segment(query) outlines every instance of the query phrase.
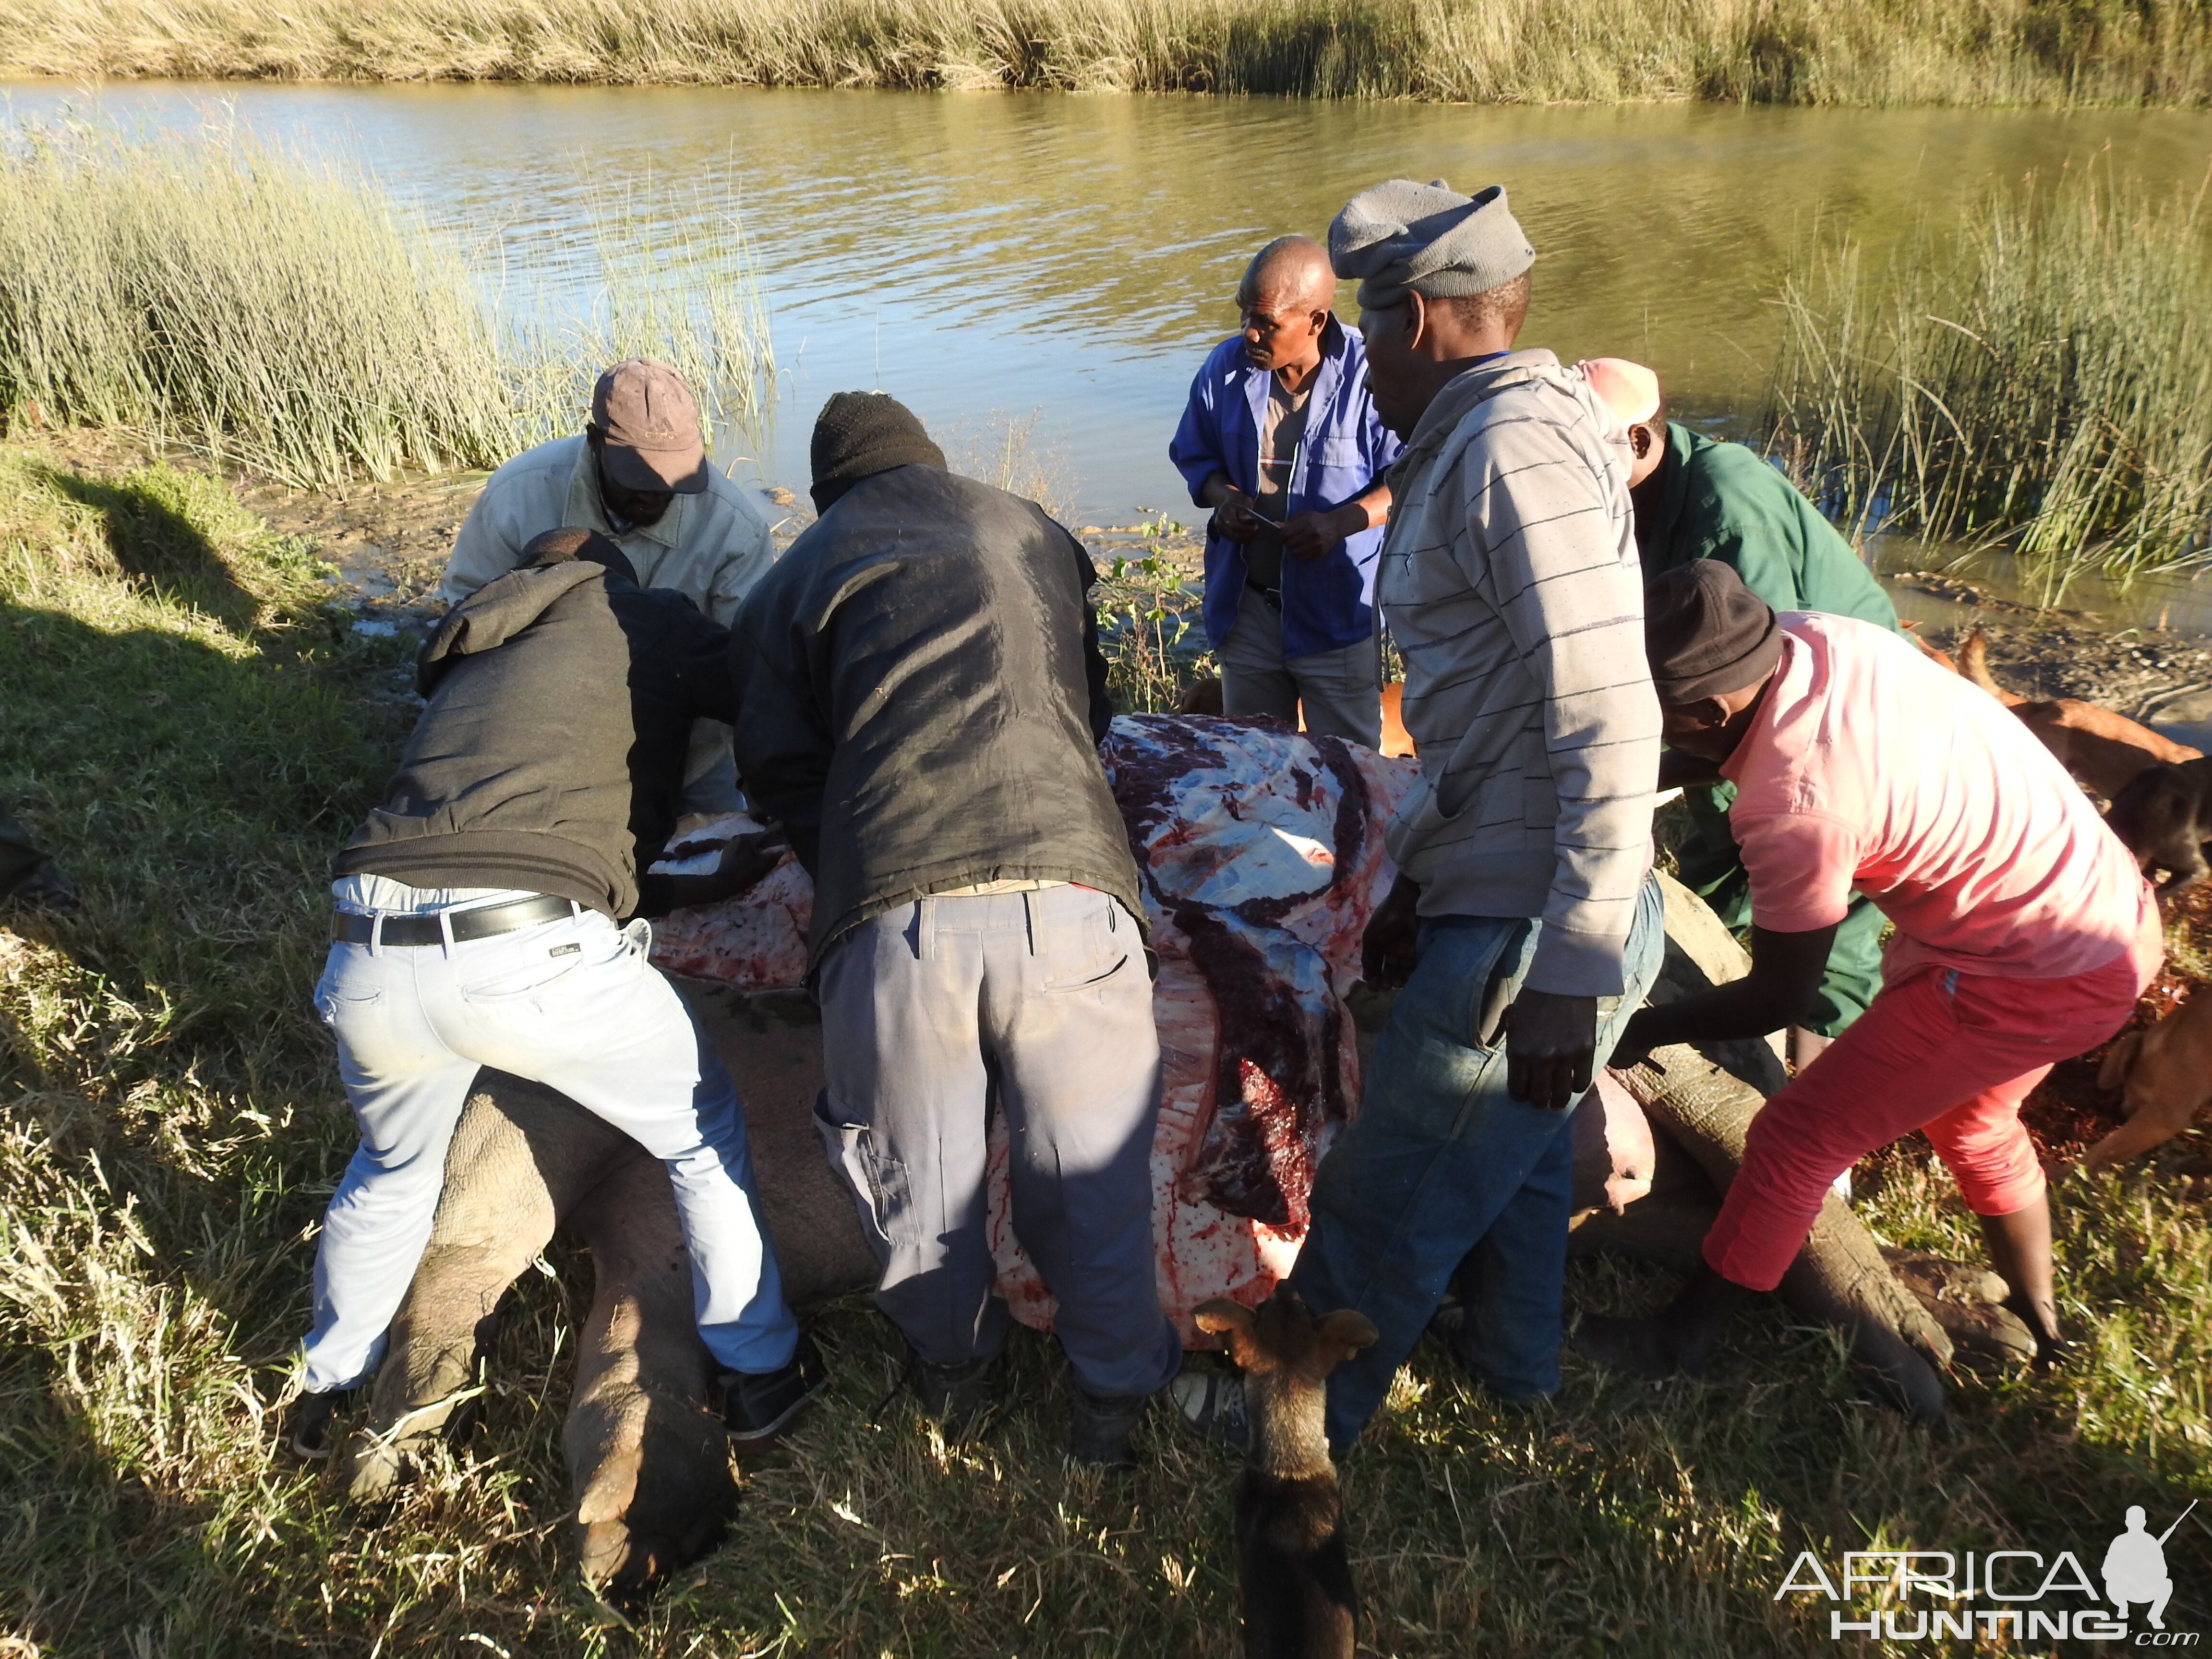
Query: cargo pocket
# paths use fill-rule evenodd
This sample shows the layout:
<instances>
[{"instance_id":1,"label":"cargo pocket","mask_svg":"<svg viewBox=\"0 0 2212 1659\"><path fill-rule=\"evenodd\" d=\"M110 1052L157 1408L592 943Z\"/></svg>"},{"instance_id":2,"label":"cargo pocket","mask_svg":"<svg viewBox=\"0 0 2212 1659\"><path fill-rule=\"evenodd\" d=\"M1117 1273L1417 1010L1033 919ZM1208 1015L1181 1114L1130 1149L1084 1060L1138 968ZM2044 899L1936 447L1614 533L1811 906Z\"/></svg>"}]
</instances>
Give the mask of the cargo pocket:
<instances>
[{"instance_id":1,"label":"cargo pocket","mask_svg":"<svg viewBox=\"0 0 2212 1659\"><path fill-rule=\"evenodd\" d=\"M879 1267L888 1267L893 1246L891 1230L911 1207L906 1166L882 1152L868 1124L847 1122L825 1089L817 1094L813 1115L828 1157L853 1194L861 1230Z\"/></svg>"}]
</instances>

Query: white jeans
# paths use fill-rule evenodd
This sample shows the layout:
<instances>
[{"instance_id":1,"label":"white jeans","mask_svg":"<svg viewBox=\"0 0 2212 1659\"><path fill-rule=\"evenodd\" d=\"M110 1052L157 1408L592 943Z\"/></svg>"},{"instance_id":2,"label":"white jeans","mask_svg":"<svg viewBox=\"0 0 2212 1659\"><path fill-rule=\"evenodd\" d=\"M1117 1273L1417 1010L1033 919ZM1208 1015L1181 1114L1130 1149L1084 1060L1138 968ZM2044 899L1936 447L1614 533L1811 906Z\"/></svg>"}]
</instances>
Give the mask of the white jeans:
<instances>
[{"instance_id":1,"label":"white jeans","mask_svg":"<svg viewBox=\"0 0 2212 1659\"><path fill-rule=\"evenodd\" d=\"M450 1138L481 1066L489 1066L557 1089L665 1160L694 1269L696 1311L707 1347L727 1370L766 1373L789 1363L798 1335L755 1200L744 1130L734 1085L678 994L647 961L651 930L641 920L621 929L596 911L447 947L332 944L314 1003L337 1039L342 1074L362 1137L325 1215L315 1270L313 1323L305 1345L306 1386L313 1392L351 1387L373 1371L430 1234ZM348 878L333 887L342 909L406 914L474 908L531 895L479 890L422 890L374 876Z\"/></svg>"}]
</instances>

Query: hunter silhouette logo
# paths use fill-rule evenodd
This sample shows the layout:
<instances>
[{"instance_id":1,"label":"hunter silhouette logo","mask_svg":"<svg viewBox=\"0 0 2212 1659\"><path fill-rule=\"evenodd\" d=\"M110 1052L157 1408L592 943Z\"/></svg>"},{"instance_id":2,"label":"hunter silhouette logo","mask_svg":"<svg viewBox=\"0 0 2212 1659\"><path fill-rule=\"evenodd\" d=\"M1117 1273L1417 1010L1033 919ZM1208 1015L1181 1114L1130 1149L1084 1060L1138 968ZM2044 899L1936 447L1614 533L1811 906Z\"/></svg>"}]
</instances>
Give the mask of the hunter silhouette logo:
<instances>
[{"instance_id":1,"label":"hunter silhouette logo","mask_svg":"<svg viewBox=\"0 0 2212 1659\"><path fill-rule=\"evenodd\" d=\"M2125 1517L2126 1530L2112 1540L2103 1560L2102 1575L2107 1596L2121 1620L2128 1617L2130 1603L2148 1603L2148 1622L2154 1630L2164 1630L2163 1613L2173 1590L2162 1553L2166 1541L2197 1505L2194 1500L2166 1531L2154 1538L2146 1530L2146 1510L2141 1506L2130 1506Z\"/></svg>"},{"instance_id":2,"label":"hunter silhouette logo","mask_svg":"<svg viewBox=\"0 0 2212 1659\"><path fill-rule=\"evenodd\" d=\"M2081 1555L2014 1548L1966 1553L1894 1547L1845 1553L1834 1573L1810 1551L1801 1552L1774 1594L1774 1599L1810 1595L1827 1601L1829 1638L1873 1638L1891 1644L1942 1644L1954 1642L2119 1641L2137 1648L2195 1648L2203 1640L2200 1632L2167 1631L2165 1615L2174 1589L2164 1547L2198 1505L2193 1500L2162 1533L2152 1534L2143 1506L2128 1508L2124 1530L2112 1540L2101 1559L2102 1595ZM2131 1613L2143 1621L2131 1631Z\"/></svg>"}]
</instances>

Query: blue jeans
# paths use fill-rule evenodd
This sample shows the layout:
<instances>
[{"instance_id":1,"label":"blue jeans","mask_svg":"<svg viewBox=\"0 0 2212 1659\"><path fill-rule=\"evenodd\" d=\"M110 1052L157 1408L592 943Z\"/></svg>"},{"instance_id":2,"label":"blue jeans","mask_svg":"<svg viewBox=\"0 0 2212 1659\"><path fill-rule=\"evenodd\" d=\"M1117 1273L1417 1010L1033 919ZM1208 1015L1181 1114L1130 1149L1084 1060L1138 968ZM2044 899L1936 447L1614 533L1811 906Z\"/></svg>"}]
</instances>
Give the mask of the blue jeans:
<instances>
[{"instance_id":1,"label":"blue jeans","mask_svg":"<svg viewBox=\"0 0 2212 1659\"><path fill-rule=\"evenodd\" d=\"M371 1373L430 1236L450 1139L480 1068L487 1065L559 1090L665 1162L692 1264L696 1317L705 1345L722 1367L743 1372L770 1372L790 1362L799 1334L756 1204L745 1132L733 1083L676 991L647 961L650 929L640 921L623 929L592 911L444 947L332 944L314 1002L337 1039L341 1073L362 1138L326 1212L316 1263L313 1326L304 1347L307 1389L318 1392L349 1387ZM481 890L416 890L381 877L356 875L337 884L342 908L411 915L465 908L530 895Z\"/></svg>"},{"instance_id":2,"label":"blue jeans","mask_svg":"<svg viewBox=\"0 0 2212 1659\"><path fill-rule=\"evenodd\" d=\"M1485 1047L1480 1024L1520 991L1541 928L1538 920L1445 916L1423 922L1417 968L1396 1000L1364 1082L1361 1109L1321 1164L1311 1197L1313 1224L1290 1281L1316 1313L1354 1308L1376 1323L1379 1340L1334 1369L1328 1382L1327 1431L1333 1448L1346 1449L1375 1413L1464 1261L1468 1322L1460 1349L1490 1388L1513 1399L1556 1391L1571 1186L1570 1110L1553 1113L1510 1098L1504 1042ZM1656 974L1665 943L1661 890L1647 878L1625 951L1625 995L1600 1000L1595 1062L1601 1066Z\"/></svg>"}]
</instances>

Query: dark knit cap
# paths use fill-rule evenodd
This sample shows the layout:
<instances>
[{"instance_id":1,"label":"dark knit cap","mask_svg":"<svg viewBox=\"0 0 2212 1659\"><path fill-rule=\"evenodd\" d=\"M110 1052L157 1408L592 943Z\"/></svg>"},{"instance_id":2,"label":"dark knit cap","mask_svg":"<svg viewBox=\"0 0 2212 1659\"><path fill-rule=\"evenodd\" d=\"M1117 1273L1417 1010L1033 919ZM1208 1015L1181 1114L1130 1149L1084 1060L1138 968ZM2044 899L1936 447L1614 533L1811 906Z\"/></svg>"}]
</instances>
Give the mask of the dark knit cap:
<instances>
[{"instance_id":1,"label":"dark knit cap","mask_svg":"<svg viewBox=\"0 0 2212 1659\"><path fill-rule=\"evenodd\" d=\"M817 511L825 511L854 483L869 476L903 465L921 465L948 471L945 453L931 441L919 419L899 401L881 392L842 392L830 397L817 420L811 441L811 494Z\"/></svg>"},{"instance_id":2,"label":"dark knit cap","mask_svg":"<svg viewBox=\"0 0 2212 1659\"><path fill-rule=\"evenodd\" d=\"M1779 661L1783 638L1774 611L1747 588L1734 568L1714 559L1699 558L1662 574L1648 585L1645 593L1645 629L1650 673L1662 703L1678 707L1736 691L1765 680Z\"/></svg>"},{"instance_id":3,"label":"dark knit cap","mask_svg":"<svg viewBox=\"0 0 2212 1659\"><path fill-rule=\"evenodd\" d=\"M636 582L635 569L620 546L603 533L578 527L565 527L540 533L526 544L518 568L584 560L597 562Z\"/></svg>"}]
</instances>

